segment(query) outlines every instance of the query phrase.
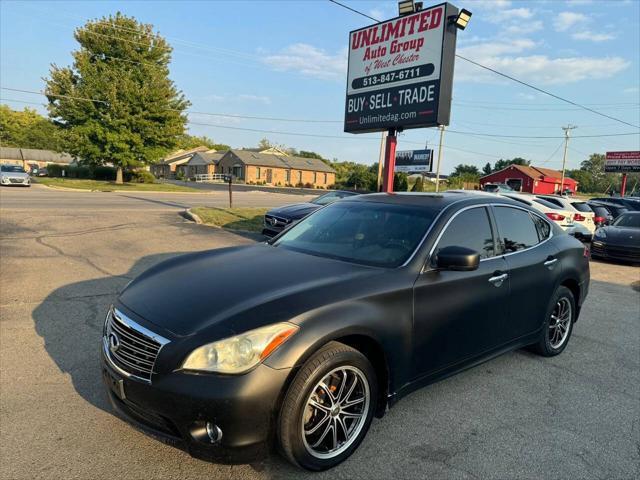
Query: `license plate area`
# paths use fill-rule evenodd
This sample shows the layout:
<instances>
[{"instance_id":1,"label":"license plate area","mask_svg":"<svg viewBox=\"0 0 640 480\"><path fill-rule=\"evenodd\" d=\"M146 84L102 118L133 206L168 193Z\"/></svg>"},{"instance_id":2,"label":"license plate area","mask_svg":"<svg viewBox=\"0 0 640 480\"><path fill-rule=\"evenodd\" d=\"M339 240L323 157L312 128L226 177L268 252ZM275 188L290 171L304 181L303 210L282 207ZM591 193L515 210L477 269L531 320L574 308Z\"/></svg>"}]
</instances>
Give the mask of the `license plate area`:
<instances>
[{"instance_id":1,"label":"license plate area","mask_svg":"<svg viewBox=\"0 0 640 480\"><path fill-rule=\"evenodd\" d=\"M124 385L124 380L115 376L115 375L105 369L103 373L105 380L112 392L121 400L125 400L126 398L125 390Z\"/></svg>"}]
</instances>

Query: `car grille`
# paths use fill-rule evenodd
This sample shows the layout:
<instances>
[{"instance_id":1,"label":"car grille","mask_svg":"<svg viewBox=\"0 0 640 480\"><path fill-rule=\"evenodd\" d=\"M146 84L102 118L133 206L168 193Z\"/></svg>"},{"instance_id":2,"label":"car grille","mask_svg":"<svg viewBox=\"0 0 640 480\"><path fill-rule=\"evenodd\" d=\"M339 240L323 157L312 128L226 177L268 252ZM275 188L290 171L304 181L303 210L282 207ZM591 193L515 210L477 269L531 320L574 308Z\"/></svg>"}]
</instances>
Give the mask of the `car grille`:
<instances>
[{"instance_id":1,"label":"car grille","mask_svg":"<svg viewBox=\"0 0 640 480\"><path fill-rule=\"evenodd\" d=\"M143 333L141 327L137 328L135 323L113 308L107 316L104 336L105 350L110 360L119 368L134 377L150 382L156 358L161 348L166 341L162 342Z\"/></svg>"},{"instance_id":2,"label":"car grille","mask_svg":"<svg viewBox=\"0 0 640 480\"><path fill-rule=\"evenodd\" d=\"M17 178L11 178L9 179L11 183L24 183L26 180L27 179Z\"/></svg>"}]
</instances>

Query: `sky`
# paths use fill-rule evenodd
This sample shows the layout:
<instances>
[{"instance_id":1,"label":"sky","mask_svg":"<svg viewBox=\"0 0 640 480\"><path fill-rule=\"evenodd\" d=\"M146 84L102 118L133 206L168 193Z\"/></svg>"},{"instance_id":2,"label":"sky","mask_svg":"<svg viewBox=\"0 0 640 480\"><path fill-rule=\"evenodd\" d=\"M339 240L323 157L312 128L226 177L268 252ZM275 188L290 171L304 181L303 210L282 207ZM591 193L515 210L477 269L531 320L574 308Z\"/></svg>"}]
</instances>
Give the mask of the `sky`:
<instances>
[{"instance_id":1,"label":"sky","mask_svg":"<svg viewBox=\"0 0 640 480\"><path fill-rule=\"evenodd\" d=\"M174 46L170 76L192 104L190 110L203 113L282 118L296 121L259 120L191 113L189 131L235 147L253 147L265 136L270 142L319 153L327 158L371 164L378 161L381 133L347 134L343 132L348 33L374 22L325 0L303 1L160 1L92 2L0 1L0 87L41 91L52 64L71 65L71 52L78 47L72 32L88 20L120 12L150 24ZM632 124L640 125L640 0L547 0L533 1L501 0L463 0L451 2L474 13L467 29L458 33L457 53L546 90ZM567 168L577 168L590 153L617 150L640 150L640 135L591 138L578 138L583 136L640 132L634 128L567 104L457 59L455 66L451 121L443 143L442 173L448 173L459 163L481 166L502 158L524 157L540 167L561 168L563 151L562 126L575 125L567 154ZM398 136L398 150L437 148L439 135L434 128L406 130ZM397 17L397 1L343 0L345 4L380 20ZM45 113L44 107L17 102L43 102L42 96L0 89L1 101L19 110L27 106ZM556 138L513 138L508 136L552 137ZM502 135L507 137L484 137L472 134Z\"/></svg>"}]
</instances>

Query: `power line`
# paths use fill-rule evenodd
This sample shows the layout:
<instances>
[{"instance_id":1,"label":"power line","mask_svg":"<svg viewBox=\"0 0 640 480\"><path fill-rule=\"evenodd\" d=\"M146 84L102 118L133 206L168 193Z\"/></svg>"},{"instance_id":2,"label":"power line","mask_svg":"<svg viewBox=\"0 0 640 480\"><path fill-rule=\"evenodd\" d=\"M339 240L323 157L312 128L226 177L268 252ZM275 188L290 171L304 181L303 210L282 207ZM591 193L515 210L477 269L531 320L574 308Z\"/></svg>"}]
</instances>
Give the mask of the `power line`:
<instances>
[{"instance_id":1,"label":"power line","mask_svg":"<svg viewBox=\"0 0 640 480\"><path fill-rule=\"evenodd\" d=\"M263 117L233 114L206 112L199 112L186 110L185 113L216 116L218 117L241 118L262 120L277 121L306 122L316 123L335 122L331 121L310 119L291 119L272 117ZM565 137L553 136L535 136L513 135L507 135L480 133L447 129L450 133L480 137L495 138L539 139L556 139ZM59 97L68 99L103 103L108 104L106 101L76 96L57 94L51 94L29 90L4 87L0 87L1 89L10 91L42 95L50 97ZM584 135L572 137L573 138L594 138L613 137L635 135L640 135L640 132L628 132L626 133L605 134L591 135ZM181 112L183 110L173 109L166 109Z\"/></svg>"},{"instance_id":2,"label":"power line","mask_svg":"<svg viewBox=\"0 0 640 480\"><path fill-rule=\"evenodd\" d=\"M476 66L518 83L539 92L588 111L634 128L640 129L640 127L620 119L603 113L581 104L572 101L535 86L504 73L475 61L456 53L455 56ZM380 22L380 20L374 18L356 9L349 7L334 0L329 0L329 1L364 17Z\"/></svg>"}]
</instances>

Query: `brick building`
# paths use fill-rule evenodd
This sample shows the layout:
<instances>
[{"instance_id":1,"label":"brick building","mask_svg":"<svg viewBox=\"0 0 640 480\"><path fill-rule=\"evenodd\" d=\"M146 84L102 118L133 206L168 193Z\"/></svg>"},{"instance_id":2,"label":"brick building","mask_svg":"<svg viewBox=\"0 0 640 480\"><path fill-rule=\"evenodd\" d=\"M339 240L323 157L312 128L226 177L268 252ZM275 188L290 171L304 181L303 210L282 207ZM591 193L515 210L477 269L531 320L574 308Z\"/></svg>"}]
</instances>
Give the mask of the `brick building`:
<instances>
[{"instance_id":1,"label":"brick building","mask_svg":"<svg viewBox=\"0 0 640 480\"><path fill-rule=\"evenodd\" d=\"M200 146L195 148L186 150L180 150L173 153L154 165L151 165L150 170L152 174L158 178L174 178L179 166L187 163L193 158L195 154L205 152L216 152L216 150L212 150L205 146Z\"/></svg>"},{"instance_id":2,"label":"brick building","mask_svg":"<svg viewBox=\"0 0 640 480\"><path fill-rule=\"evenodd\" d=\"M68 165L74 162L73 157L66 153L60 153L47 150L6 147L0 147L0 163L18 165L29 171L34 167L43 168L50 164L64 165Z\"/></svg>"},{"instance_id":3,"label":"brick building","mask_svg":"<svg viewBox=\"0 0 640 480\"><path fill-rule=\"evenodd\" d=\"M219 162L216 173L231 174L236 179L246 183L287 186L309 186L326 188L335 184L335 170L321 160L317 159L290 156L283 152L271 150L258 152L251 150L231 150L226 153Z\"/></svg>"}]
</instances>

